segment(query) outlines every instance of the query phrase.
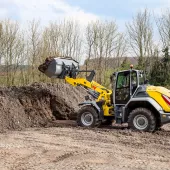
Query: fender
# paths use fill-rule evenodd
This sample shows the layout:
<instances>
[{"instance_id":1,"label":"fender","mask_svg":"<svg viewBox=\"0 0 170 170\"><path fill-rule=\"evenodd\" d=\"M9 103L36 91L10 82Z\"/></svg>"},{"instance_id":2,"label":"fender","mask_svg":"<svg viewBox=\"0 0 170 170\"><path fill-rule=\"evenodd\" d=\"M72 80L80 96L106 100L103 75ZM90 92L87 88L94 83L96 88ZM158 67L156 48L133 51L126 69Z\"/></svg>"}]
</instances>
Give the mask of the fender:
<instances>
[{"instance_id":1,"label":"fender","mask_svg":"<svg viewBox=\"0 0 170 170\"><path fill-rule=\"evenodd\" d=\"M163 111L162 107L153 99L149 97L140 97L136 98L131 98L127 104L125 106L123 110L123 113L122 118L125 122L127 121L129 112L128 111L128 107L129 109L131 104L134 105L135 103L135 105L139 102L146 102L152 106L158 113L161 119L162 119L162 115Z\"/></svg>"},{"instance_id":2,"label":"fender","mask_svg":"<svg viewBox=\"0 0 170 170\"><path fill-rule=\"evenodd\" d=\"M94 107L96 109L99 116L99 120L104 120L104 115L102 107L100 108L96 102L97 101L92 101L89 100L85 101L81 103L77 104L80 106L86 105L90 105Z\"/></svg>"},{"instance_id":3,"label":"fender","mask_svg":"<svg viewBox=\"0 0 170 170\"><path fill-rule=\"evenodd\" d=\"M142 101L150 103L160 114L163 110L162 107L153 99L149 97L143 97L145 98L140 97L138 98L131 98L127 104L126 103L125 108L128 108L130 103L133 102L141 102Z\"/></svg>"}]
</instances>

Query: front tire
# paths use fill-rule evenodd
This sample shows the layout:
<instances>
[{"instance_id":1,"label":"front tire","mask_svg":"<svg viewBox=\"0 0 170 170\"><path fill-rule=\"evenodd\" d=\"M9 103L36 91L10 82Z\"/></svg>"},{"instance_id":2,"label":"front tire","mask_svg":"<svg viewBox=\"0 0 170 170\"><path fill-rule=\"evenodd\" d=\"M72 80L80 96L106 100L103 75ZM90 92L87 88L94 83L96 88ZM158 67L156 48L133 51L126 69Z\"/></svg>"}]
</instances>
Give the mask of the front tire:
<instances>
[{"instance_id":1,"label":"front tire","mask_svg":"<svg viewBox=\"0 0 170 170\"><path fill-rule=\"evenodd\" d=\"M78 112L77 118L77 122L78 126L87 127L99 127L101 123L101 122L98 117L99 117L97 111L93 108L94 107L89 105L87 106L83 106Z\"/></svg>"},{"instance_id":2,"label":"front tire","mask_svg":"<svg viewBox=\"0 0 170 170\"><path fill-rule=\"evenodd\" d=\"M133 130L149 132L153 132L156 128L156 121L155 117L151 111L145 108L137 108L133 110L132 111L129 116L128 120L128 124L129 128L133 129Z\"/></svg>"}]
</instances>

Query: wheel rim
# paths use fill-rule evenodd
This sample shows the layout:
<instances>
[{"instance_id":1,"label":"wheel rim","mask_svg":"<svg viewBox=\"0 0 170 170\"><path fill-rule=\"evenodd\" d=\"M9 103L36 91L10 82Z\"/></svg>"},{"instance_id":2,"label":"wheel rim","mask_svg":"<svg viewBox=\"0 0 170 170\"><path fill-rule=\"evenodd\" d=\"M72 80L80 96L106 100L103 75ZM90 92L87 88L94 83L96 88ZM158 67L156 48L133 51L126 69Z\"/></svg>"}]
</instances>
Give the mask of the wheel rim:
<instances>
[{"instance_id":1,"label":"wheel rim","mask_svg":"<svg viewBox=\"0 0 170 170\"><path fill-rule=\"evenodd\" d=\"M83 125L88 126L92 125L93 121L93 115L89 112L84 112L81 117L81 123L82 121Z\"/></svg>"},{"instance_id":2,"label":"wheel rim","mask_svg":"<svg viewBox=\"0 0 170 170\"><path fill-rule=\"evenodd\" d=\"M148 119L143 115L136 115L134 118L133 123L136 129L141 130L143 130L147 128L148 124Z\"/></svg>"}]
</instances>

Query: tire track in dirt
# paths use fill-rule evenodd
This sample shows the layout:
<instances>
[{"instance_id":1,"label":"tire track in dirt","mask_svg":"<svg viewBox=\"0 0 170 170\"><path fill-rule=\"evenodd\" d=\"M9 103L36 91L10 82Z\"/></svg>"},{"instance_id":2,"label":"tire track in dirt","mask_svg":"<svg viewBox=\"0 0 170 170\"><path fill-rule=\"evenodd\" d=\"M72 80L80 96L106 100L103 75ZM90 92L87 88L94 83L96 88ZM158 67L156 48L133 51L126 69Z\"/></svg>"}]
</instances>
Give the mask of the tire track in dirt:
<instances>
[{"instance_id":1,"label":"tire track in dirt","mask_svg":"<svg viewBox=\"0 0 170 170\"><path fill-rule=\"evenodd\" d=\"M130 130L112 129L88 129L72 127L57 127L55 128L50 128L28 129L24 131L13 131L0 135L0 156L1 159L0 164L0 169L13 170L29 169L34 170L44 170L49 169L54 170L58 169L83 170L88 169L86 170L94 169L98 170L123 169L138 169L143 170L148 169L153 170L157 169L160 170L169 169L170 163L170 136L166 135L170 132L164 130L153 133L144 133L134 132ZM10 147L6 149L5 144ZM170 129L169 126L166 127Z\"/></svg>"}]
</instances>

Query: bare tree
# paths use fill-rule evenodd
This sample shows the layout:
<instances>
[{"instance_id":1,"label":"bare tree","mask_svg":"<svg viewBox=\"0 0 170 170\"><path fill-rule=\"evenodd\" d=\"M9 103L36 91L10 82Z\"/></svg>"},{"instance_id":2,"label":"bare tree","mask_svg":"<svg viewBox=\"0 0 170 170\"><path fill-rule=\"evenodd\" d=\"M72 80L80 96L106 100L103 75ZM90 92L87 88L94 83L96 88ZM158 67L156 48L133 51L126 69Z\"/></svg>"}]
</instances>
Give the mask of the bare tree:
<instances>
[{"instance_id":1,"label":"bare tree","mask_svg":"<svg viewBox=\"0 0 170 170\"><path fill-rule=\"evenodd\" d=\"M87 53L88 58L87 58L86 62L87 62L89 61L89 59L95 59L95 61L93 64L94 69L98 72L97 80L100 84L102 81L102 75L107 68L107 59L114 56L115 50L117 45L118 35L117 26L114 21L97 21L89 24L86 31ZM87 67L87 63L86 64L86 68Z\"/></svg>"},{"instance_id":2,"label":"bare tree","mask_svg":"<svg viewBox=\"0 0 170 170\"><path fill-rule=\"evenodd\" d=\"M37 71L37 66L42 63L47 56L64 57L71 57L81 62L85 54L87 58L85 65L87 71L89 65L90 68L96 70L97 74L96 79L99 83L105 83L107 74L113 69L120 66L122 61L121 57L125 56L127 49L127 38L124 34L119 32L115 21L103 21L101 20L89 23L86 29L80 27L78 22L71 20L65 20L58 22L52 22L42 30L40 26L40 22L34 20L29 23L27 31L26 29L22 32L19 24L10 20L0 21L0 63L3 63L6 67L7 78L6 83L10 85L18 83L25 84L35 81L51 81ZM133 18L133 22L127 24L128 36L131 48L136 56L138 56L140 60L139 64L144 65L145 58L152 55L153 51L153 31L149 13L146 9L144 12L139 12L136 17ZM162 38L165 31L161 34ZM16 76L21 77L17 80ZM21 68L28 68L25 70Z\"/></svg>"},{"instance_id":3,"label":"bare tree","mask_svg":"<svg viewBox=\"0 0 170 170\"><path fill-rule=\"evenodd\" d=\"M52 55L56 56L71 57L79 61L80 61L82 48L82 35L80 31L80 28L78 23L74 21L69 21L65 20L62 22L58 22L60 23L55 22L50 24L50 25L46 30L46 40L45 40L48 45L49 54Z\"/></svg>"},{"instance_id":4,"label":"bare tree","mask_svg":"<svg viewBox=\"0 0 170 170\"><path fill-rule=\"evenodd\" d=\"M134 17L132 22L127 24L127 29L129 40L130 46L132 50L132 53L136 55L138 58L138 64L139 68L146 68L145 61L147 57L152 56L153 50L153 29L151 21L151 16L148 10L146 8L145 10L141 12L141 11L137 13L138 14Z\"/></svg>"},{"instance_id":5,"label":"bare tree","mask_svg":"<svg viewBox=\"0 0 170 170\"><path fill-rule=\"evenodd\" d=\"M156 18L156 22L158 29L159 33L163 47L164 48L170 45L170 12L168 8L167 11L164 13L162 13L161 18L160 16L157 20Z\"/></svg>"},{"instance_id":6,"label":"bare tree","mask_svg":"<svg viewBox=\"0 0 170 170\"><path fill-rule=\"evenodd\" d=\"M119 33L118 35L117 44L115 50L115 56L117 59L117 67L120 67L121 63L121 58L126 55L127 51L128 51L127 40L124 34L123 33Z\"/></svg>"},{"instance_id":7,"label":"bare tree","mask_svg":"<svg viewBox=\"0 0 170 170\"><path fill-rule=\"evenodd\" d=\"M31 77L30 77L32 81L35 81L35 73L37 70L37 64L39 60L40 55L41 45L41 34L39 29L40 29L39 27L40 23L39 21L31 20L33 21L29 22L28 35L28 44L27 42L28 48L28 62L31 67Z\"/></svg>"},{"instance_id":8,"label":"bare tree","mask_svg":"<svg viewBox=\"0 0 170 170\"><path fill-rule=\"evenodd\" d=\"M24 52L23 47L24 43L22 41L22 36L19 29L19 25L17 22L13 22L9 20L5 20L1 22L1 26L0 45L0 54L4 68L3 66L4 70L3 71L7 74L6 77L6 84L9 85L14 85L16 80L17 75L22 58L23 50Z\"/></svg>"},{"instance_id":9,"label":"bare tree","mask_svg":"<svg viewBox=\"0 0 170 170\"><path fill-rule=\"evenodd\" d=\"M92 53L92 50L94 43L96 40L97 36L95 31L93 30L96 30L92 27L94 27L94 24L93 23L89 23L86 29L86 44L87 42L86 46L87 58L85 62L86 70L88 69L88 63L90 60L92 56L91 57ZM87 72L86 75L87 77Z\"/></svg>"}]
</instances>

